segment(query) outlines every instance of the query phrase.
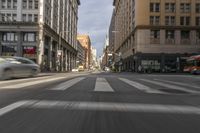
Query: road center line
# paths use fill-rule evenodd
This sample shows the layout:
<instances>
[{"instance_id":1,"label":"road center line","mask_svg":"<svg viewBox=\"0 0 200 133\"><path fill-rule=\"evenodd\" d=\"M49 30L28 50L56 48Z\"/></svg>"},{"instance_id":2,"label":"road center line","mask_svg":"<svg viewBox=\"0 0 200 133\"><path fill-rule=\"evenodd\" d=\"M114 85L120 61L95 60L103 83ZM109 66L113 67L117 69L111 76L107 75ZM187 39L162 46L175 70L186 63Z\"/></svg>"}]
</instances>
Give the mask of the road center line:
<instances>
[{"instance_id":1,"label":"road center line","mask_svg":"<svg viewBox=\"0 0 200 133\"><path fill-rule=\"evenodd\" d=\"M105 78L97 78L96 81L96 83L94 91L99 92L114 92L114 91Z\"/></svg>"},{"instance_id":2,"label":"road center line","mask_svg":"<svg viewBox=\"0 0 200 133\"><path fill-rule=\"evenodd\" d=\"M79 82L85 79L85 77L80 77L73 79L66 82L62 83L55 87L50 89L51 90L64 90L62 91L66 90L74 85Z\"/></svg>"}]
</instances>

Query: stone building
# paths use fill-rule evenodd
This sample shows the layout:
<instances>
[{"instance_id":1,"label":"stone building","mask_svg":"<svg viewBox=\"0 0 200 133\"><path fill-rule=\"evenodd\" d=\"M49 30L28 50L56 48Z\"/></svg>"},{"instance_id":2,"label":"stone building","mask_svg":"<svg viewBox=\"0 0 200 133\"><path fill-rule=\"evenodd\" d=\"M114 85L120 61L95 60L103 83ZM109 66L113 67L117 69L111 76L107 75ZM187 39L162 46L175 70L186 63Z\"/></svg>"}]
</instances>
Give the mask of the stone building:
<instances>
[{"instance_id":1,"label":"stone building","mask_svg":"<svg viewBox=\"0 0 200 133\"><path fill-rule=\"evenodd\" d=\"M77 31L78 11L78 7L80 4L80 0L0 0L0 55L7 56L20 56L29 58L33 60L38 63L41 67L41 69L45 71L49 70L54 71L69 71L75 67L76 61L75 62L77 51Z\"/></svg>"},{"instance_id":2,"label":"stone building","mask_svg":"<svg viewBox=\"0 0 200 133\"><path fill-rule=\"evenodd\" d=\"M91 41L89 35L78 35L78 37L77 38L80 43L85 49L85 67L84 65L85 69L90 69L91 63Z\"/></svg>"},{"instance_id":3,"label":"stone building","mask_svg":"<svg viewBox=\"0 0 200 133\"><path fill-rule=\"evenodd\" d=\"M114 12L115 18L114 25L115 23L115 38L114 53L121 53L121 57L115 60L117 67L121 67L122 70L131 70L138 71L138 66L142 66L145 70L149 69L156 72L167 71L181 71L188 56L198 54L200 51L200 1L194 0L114 0L113 4L115 8ZM120 60L123 63L119 64Z\"/></svg>"}]
</instances>

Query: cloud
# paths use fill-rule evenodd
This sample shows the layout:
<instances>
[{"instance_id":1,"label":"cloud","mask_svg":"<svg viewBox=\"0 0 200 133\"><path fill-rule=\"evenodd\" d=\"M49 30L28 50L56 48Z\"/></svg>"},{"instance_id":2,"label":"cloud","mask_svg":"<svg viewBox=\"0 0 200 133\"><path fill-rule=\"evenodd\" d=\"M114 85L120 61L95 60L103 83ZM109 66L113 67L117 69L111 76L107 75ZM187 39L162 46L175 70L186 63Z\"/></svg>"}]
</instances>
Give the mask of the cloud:
<instances>
[{"instance_id":1,"label":"cloud","mask_svg":"<svg viewBox=\"0 0 200 133\"><path fill-rule=\"evenodd\" d=\"M90 35L92 43L93 46L97 49L98 55L99 56L102 54L103 48L105 41L106 34L108 33L109 26L110 24L113 7L112 6L113 0L81 0L81 4L79 8L79 16L78 29L78 33L83 34L85 33Z\"/></svg>"}]
</instances>

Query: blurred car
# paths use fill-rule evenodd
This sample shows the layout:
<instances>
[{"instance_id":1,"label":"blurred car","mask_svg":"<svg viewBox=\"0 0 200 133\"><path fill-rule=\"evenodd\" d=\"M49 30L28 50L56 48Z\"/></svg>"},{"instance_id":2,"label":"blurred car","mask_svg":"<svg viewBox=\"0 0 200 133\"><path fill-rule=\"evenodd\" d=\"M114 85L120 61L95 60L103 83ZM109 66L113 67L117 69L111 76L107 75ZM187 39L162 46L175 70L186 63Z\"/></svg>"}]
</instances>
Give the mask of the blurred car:
<instances>
[{"instance_id":1,"label":"blurred car","mask_svg":"<svg viewBox=\"0 0 200 133\"><path fill-rule=\"evenodd\" d=\"M13 78L26 77L31 77L37 75L39 73L40 69L39 65L38 65L34 62L33 61L26 58L20 57L0 57L0 79L4 80Z\"/></svg>"},{"instance_id":2,"label":"blurred car","mask_svg":"<svg viewBox=\"0 0 200 133\"><path fill-rule=\"evenodd\" d=\"M76 68L71 70L73 71L71 72L76 72L80 71Z\"/></svg>"}]
</instances>

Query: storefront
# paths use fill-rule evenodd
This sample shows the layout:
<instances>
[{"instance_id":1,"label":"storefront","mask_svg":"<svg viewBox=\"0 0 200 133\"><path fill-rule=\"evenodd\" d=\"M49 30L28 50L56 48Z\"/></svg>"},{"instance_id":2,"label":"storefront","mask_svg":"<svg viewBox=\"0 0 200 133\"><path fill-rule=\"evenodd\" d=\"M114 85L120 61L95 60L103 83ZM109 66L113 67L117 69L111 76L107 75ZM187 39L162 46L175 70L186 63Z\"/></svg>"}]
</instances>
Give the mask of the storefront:
<instances>
[{"instance_id":1,"label":"storefront","mask_svg":"<svg viewBox=\"0 0 200 133\"><path fill-rule=\"evenodd\" d=\"M139 71L138 68L141 67L143 72L182 72L184 67L186 55L182 54L148 54L144 54L140 53L138 54L137 54L133 57L134 59L135 64L134 62L135 67L134 71L137 72ZM187 56L189 56L188 54Z\"/></svg>"},{"instance_id":2,"label":"storefront","mask_svg":"<svg viewBox=\"0 0 200 133\"><path fill-rule=\"evenodd\" d=\"M23 46L22 50L23 48L23 57L28 58L34 61L35 63L37 60L37 48L34 46Z\"/></svg>"},{"instance_id":3,"label":"storefront","mask_svg":"<svg viewBox=\"0 0 200 133\"><path fill-rule=\"evenodd\" d=\"M2 48L1 52L2 50L1 56L16 56L17 54L17 46L7 46L3 45Z\"/></svg>"}]
</instances>

